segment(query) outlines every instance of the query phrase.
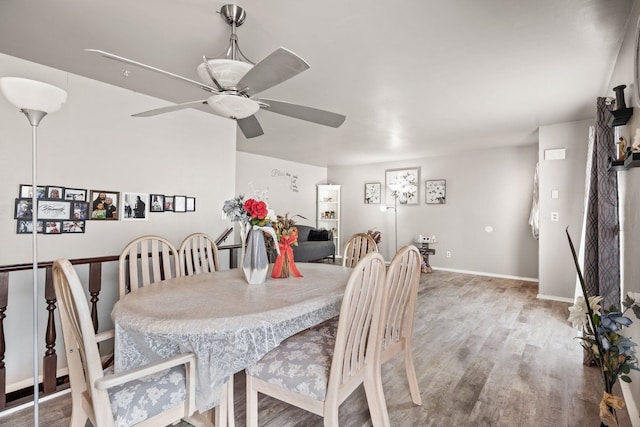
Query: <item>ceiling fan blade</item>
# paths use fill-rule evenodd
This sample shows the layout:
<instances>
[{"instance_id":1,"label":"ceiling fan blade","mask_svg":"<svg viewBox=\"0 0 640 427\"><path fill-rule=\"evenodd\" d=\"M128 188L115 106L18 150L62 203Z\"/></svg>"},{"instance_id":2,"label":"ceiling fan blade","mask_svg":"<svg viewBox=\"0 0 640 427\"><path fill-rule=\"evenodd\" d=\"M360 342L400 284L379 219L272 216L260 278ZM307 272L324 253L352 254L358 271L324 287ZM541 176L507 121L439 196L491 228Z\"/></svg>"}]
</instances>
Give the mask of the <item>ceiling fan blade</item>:
<instances>
[{"instance_id":1,"label":"ceiling fan blade","mask_svg":"<svg viewBox=\"0 0 640 427\"><path fill-rule=\"evenodd\" d=\"M251 138L259 136L265 134L260 124L255 115L253 115L242 119L236 120L240 129L246 138Z\"/></svg>"},{"instance_id":2,"label":"ceiling fan blade","mask_svg":"<svg viewBox=\"0 0 640 427\"><path fill-rule=\"evenodd\" d=\"M188 108L196 108L203 105L207 105L207 100L203 100L199 101L196 101L168 106L150 110L132 115L132 117L146 117L153 116L170 112ZM204 110L209 112L211 110Z\"/></svg>"},{"instance_id":3,"label":"ceiling fan blade","mask_svg":"<svg viewBox=\"0 0 640 427\"><path fill-rule=\"evenodd\" d=\"M275 113L327 126L338 128L345 120L347 116L319 109L286 102L269 99L259 99L258 102L267 104L260 107L263 109Z\"/></svg>"},{"instance_id":4,"label":"ceiling fan blade","mask_svg":"<svg viewBox=\"0 0 640 427\"><path fill-rule=\"evenodd\" d=\"M306 70L310 67L303 59L294 53L284 48L280 47L248 71L238 82L237 89L246 92L250 96L270 88L289 79Z\"/></svg>"},{"instance_id":5,"label":"ceiling fan blade","mask_svg":"<svg viewBox=\"0 0 640 427\"><path fill-rule=\"evenodd\" d=\"M103 51L95 49L83 49L87 52L96 53L106 58L117 61L161 74L197 87L206 91L213 93L219 93L220 91L216 88L209 86L205 84L179 75L142 63L126 58Z\"/></svg>"}]
</instances>

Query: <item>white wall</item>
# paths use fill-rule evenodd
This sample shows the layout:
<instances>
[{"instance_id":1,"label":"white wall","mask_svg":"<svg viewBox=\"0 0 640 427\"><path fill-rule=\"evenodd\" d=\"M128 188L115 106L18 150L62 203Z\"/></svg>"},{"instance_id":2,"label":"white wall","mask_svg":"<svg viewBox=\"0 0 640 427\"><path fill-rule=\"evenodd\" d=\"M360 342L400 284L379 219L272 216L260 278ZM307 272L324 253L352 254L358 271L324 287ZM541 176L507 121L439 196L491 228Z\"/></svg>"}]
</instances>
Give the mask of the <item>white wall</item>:
<instances>
[{"instance_id":1,"label":"white wall","mask_svg":"<svg viewBox=\"0 0 640 427\"><path fill-rule=\"evenodd\" d=\"M269 208L274 209L276 214L283 215L287 213L291 216L298 214L308 219L295 218L295 222L315 226L316 216L316 185L326 183L327 169L323 167L319 167L248 153L238 152L236 170L236 194L245 194L245 199L258 196L266 195Z\"/></svg>"},{"instance_id":2,"label":"white wall","mask_svg":"<svg viewBox=\"0 0 640 427\"><path fill-rule=\"evenodd\" d=\"M385 169L420 166L420 199L418 205L398 206L398 247L411 243L417 235L436 235L438 242L430 247L436 248L436 255L430 258L432 267L437 268L537 279L537 241L533 239L528 222L532 199L534 169L538 154L536 145L496 149L460 153L454 156L422 158L404 162L392 162L360 166L329 167L328 180L342 185L342 235L346 236L376 228L383 234L380 249L385 259L390 260L395 251L393 211L380 212L380 205L364 205L364 183L369 182L381 182L384 190ZM445 179L447 188L446 205L425 204L424 180ZM451 258L444 257L447 250L453 254ZM492 227L492 232L485 231L487 226Z\"/></svg>"},{"instance_id":3,"label":"white wall","mask_svg":"<svg viewBox=\"0 0 640 427\"><path fill-rule=\"evenodd\" d=\"M87 221L85 235L39 235L39 260L51 260L59 257L76 258L119 254L128 241L143 234L160 234L177 245L189 233L200 231L216 236L227 226L220 213L223 202L234 195L236 123L192 109L151 118L131 118L130 114L160 106L166 102L95 81L5 55L0 54L0 76L15 76L35 79L56 85L68 92L68 102L61 110L43 119L38 130L38 183L79 188L166 194L182 194L196 197L196 213L151 213L147 221ZM0 265L31 262L31 236L17 234L13 211L19 185L31 183L31 128L26 118L2 98L0 102L0 169L1 173L0 188ZM30 274L11 276L8 307L4 323L7 343L6 365L9 384L16 383L31 375L31 311L23 308L31 306ZM101 301L108 308L116 300L115 274L107 268ZM41 295L40 330L42 335L46 328L46 305ZM102 329L108 326L109 319L107 314L101 321ZM59 338L58 353L63 362L62 342ZM43 281L39 285L42 294Z\"/></svg>"},{"instance_id":4,"label":"white wall","mask_svg":"<svg viewBox=\"0 0 640 427\"><path fill-rule=\"evenodd\" d=\"M579 246L584 212L584 195L589 127L594 124L594 119L539 127L539 167L540 221L539 254L539 296L544 298L574 300L576 274L565 231L568 226L576 250ZM545 160L545 150L565 149L566 158L561 160ZM551 221L552 212L558 213L558 221ZM552 199L552 190L558 190L558 199Z\"/></svg>"}]
</instances>

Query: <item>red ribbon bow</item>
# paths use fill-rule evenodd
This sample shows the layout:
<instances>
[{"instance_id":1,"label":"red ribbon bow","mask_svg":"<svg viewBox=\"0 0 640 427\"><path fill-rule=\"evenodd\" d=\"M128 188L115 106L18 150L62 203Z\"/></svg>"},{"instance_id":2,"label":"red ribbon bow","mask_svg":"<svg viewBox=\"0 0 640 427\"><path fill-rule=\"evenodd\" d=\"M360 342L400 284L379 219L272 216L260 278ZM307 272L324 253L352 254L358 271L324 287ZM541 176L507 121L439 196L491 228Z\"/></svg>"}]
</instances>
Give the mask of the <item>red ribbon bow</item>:
<instances>
[{"instance_id":1,"label":"red ribbon bow","mask_svg":"<svg viewBox=\"0 0 640 427\"><path fill-rule=\"evenodd\" d=\"M279 278L281 277L283 265L286 257L288 258L290 271L294 277L303 277L295 265L293 251L291 245L297 241L298 236L297 229L289 236L282 235L279 244L280 253L276 259L272 273L272 278Z\"/></svg>"}]
</instances>

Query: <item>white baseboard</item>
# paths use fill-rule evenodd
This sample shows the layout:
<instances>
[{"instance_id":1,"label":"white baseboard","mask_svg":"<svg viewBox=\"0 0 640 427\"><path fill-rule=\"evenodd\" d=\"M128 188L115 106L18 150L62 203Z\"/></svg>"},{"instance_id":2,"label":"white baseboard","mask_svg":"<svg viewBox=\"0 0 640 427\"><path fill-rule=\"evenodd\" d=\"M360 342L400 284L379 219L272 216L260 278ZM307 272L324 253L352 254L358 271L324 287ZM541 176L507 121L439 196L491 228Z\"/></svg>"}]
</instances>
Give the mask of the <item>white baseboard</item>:
<instances>
[{"instance_id":1,"label":"white baseboard","mask_svg":"<svg viewBox=\"0 0 640 427\"><path fill-rule=\"evenodd\" d=\"M573 298L560 297L551 295L538 294L537 297L538 299L551 300L555 301L564 302L572 304L575 302Z\"/></svg>"},{"instance_id":2,"label":"white baseboard","mask_svg":"<svg viewBox=\"0 0 640 427\"><path fill-rule=\"evenodd\" d=\"M628 383L621 381L620 380L620 384L628 414L633 427L640 427L640 414L634 400Z\"/></svg>"},{"instance_id":3,"label":"white baseboard","mask_svg":"<svg viewBox=\"0 0 640 427\"><path fill-rule=\"evenodd\" d=\"M490 277L503 278L518 280L533 282L538 282L538 278L532 278L516 276L498 274L494 273L474 271L463 270L455 269L443 268L435 266L431 266L433 270L447 271L465 274L478 275Z\"/></svg>"},{"instance_id":4,"label":"white baseboard","mask_svg":"<svg viewBox=\"0 0 640 427\"><path fill-rule=\"evenodd\" d=\"M23 404L0 412L0 419L20 411L34 406L34 402L33 400ZM41 396L38 400L39 403L42 403L54 398L56 398L71 392L71 388L68 388L42 397Z\"/></svg>"}]
</instances>

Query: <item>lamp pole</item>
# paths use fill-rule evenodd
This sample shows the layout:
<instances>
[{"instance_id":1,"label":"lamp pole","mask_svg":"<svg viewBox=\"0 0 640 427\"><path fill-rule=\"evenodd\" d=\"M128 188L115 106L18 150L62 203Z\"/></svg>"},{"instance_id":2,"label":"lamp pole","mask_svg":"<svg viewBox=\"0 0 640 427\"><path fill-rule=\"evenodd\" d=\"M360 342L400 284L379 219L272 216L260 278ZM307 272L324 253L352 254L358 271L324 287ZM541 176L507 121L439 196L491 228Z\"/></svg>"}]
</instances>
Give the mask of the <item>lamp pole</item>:
<instances>
[{"instance_id":1,"label":"lamp pole","mask_svg":"<svg viewBox=\"0 0 640 427\"><path fill-rule=\"evenodd\" d=\"M397 199L398 197L396 192L394 199L394 226L395 246L395 253L399 252L398 251L398 242L397 221Z\"/></svg>"}]
</instances>

